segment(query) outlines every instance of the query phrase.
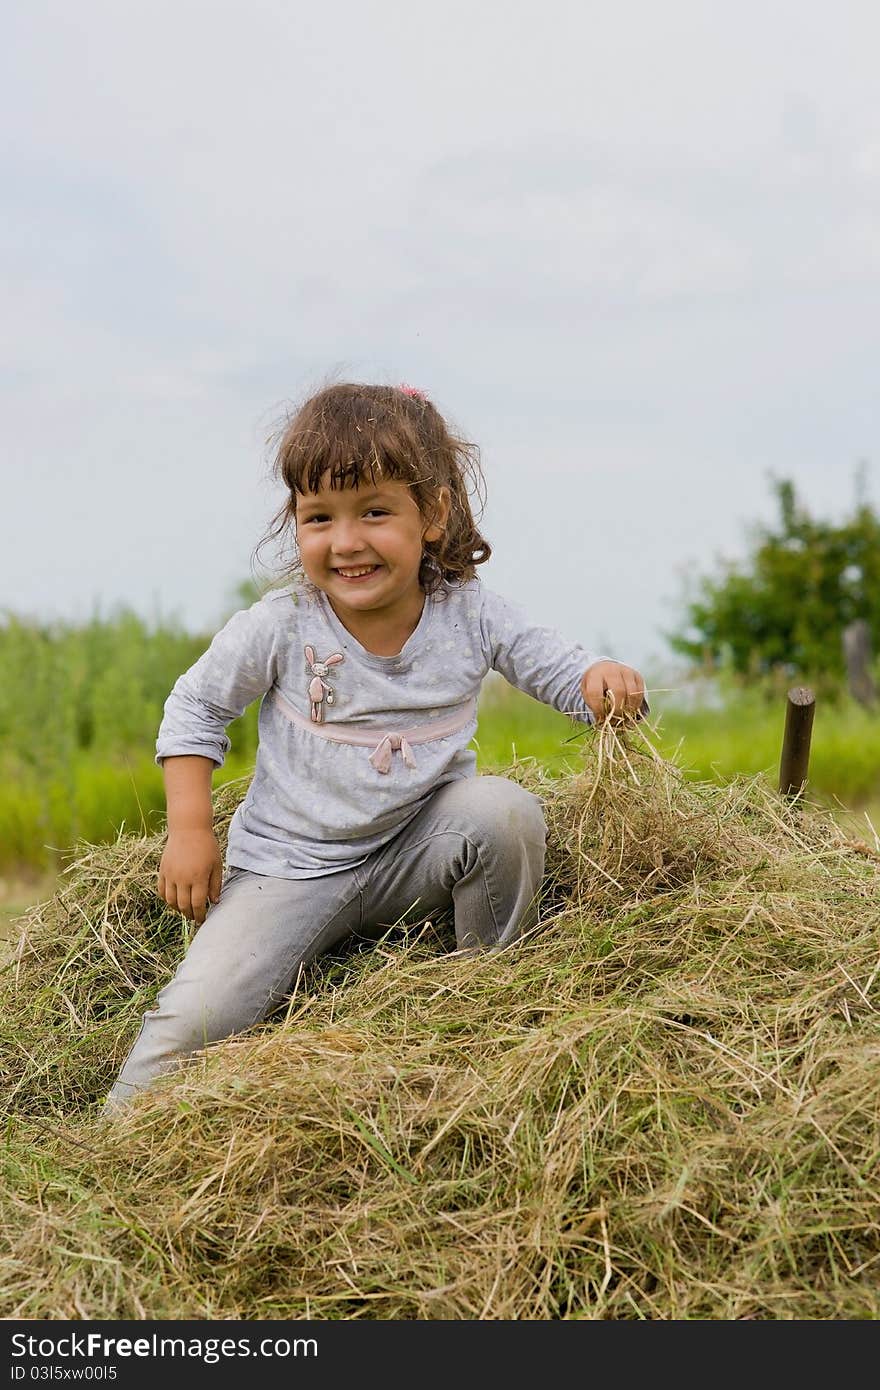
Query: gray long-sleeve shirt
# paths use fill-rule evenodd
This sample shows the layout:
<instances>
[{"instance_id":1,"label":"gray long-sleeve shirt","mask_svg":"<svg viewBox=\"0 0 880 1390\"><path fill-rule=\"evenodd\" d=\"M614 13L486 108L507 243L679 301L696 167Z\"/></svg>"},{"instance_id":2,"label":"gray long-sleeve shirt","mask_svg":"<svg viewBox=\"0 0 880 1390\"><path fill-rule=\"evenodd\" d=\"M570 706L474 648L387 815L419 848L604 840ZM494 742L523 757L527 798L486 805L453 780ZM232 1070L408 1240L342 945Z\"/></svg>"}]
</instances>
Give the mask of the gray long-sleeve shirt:
<instances>
[{"instance_id":1,"label":"gray long-sleeve shirt","mask_svg":"<svg viewBox=\"0 0 880 1390\"><path fill-rule=\"evenodd\" d=\"M354 867L394 836L418 812L428 796L442 783L476 774L476 758L467 747L477 728L474 713L455 734L413 745L408 761L396 750L385 773L370 762L370 747L333 742L313 732L314 696L325 724L381 735L397 730L428 732L432 721L445 722L475 699L488 670L496 670L517 688L584 723L593 721L579 688L585 669L599 658L551 629L531 623L522 611L473 580L426 599L419 624L397 656L379 656L367 651L339 621L324 594L306 581L272 592L228 621L199 660L177 681L167 700L157 740L157 762L174 755L202 755L221 765L230 746L225 727L261 696L258 752L253 780L229 827L227 864L270 876L303 879ZM291 722L275 692L295 710L302 722ZM315 677L314 664L341 657Z\"/></svg>"}]
</instances>

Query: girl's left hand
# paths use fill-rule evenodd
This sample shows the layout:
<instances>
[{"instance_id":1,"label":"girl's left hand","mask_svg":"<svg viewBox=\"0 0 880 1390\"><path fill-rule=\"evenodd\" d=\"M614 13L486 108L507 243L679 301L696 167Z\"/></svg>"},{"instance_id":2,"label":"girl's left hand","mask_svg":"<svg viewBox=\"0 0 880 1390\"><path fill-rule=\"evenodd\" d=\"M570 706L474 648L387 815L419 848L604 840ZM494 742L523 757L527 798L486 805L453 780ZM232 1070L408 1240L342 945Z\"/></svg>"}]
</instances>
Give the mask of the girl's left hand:
<instances>
[{"instance_id":1,"label":"girl's left hand","mask_svg":"<svg viewBox=\"0 0 880 1390\"><path fill-rule=\"evenodd\" d=\"M639 672L621 663L607 660L597 662L588 668L581 680L581 692L597 723L637 720L649 713L649 706L645 696L645 687L643 678Z\"/></svg>"}]
</instances>

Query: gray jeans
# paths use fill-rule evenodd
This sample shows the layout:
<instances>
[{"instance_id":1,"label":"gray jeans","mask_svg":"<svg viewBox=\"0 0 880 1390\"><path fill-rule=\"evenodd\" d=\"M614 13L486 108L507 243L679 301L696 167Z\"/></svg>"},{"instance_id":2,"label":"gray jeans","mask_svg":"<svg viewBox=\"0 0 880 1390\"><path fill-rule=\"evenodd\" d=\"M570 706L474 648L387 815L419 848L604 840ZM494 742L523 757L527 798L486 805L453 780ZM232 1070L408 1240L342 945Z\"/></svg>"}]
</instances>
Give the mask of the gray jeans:
<instances>
[{"instance_id":1,"label":"gray jeans","mask_svg":"<svg viewBox=\"0 0 880 1390\"><path fill-rule=\"evenodd\" d=\"M545 827L539 799L508 779L483 775L444 784L400 833L356 868L306 880L281 879L232 867L225 876L218 903L211 908L174 977L159 993L155 1010L145 1013L141 1030L104 1105L112 1111L187 1056L210 1043L242 1031L261 1021L289 992L300 968L353 933L374 934L407 918L418 920L452 907L458 949L505 946L535 922L544 861Z\"/></svg>"}]
</instances>

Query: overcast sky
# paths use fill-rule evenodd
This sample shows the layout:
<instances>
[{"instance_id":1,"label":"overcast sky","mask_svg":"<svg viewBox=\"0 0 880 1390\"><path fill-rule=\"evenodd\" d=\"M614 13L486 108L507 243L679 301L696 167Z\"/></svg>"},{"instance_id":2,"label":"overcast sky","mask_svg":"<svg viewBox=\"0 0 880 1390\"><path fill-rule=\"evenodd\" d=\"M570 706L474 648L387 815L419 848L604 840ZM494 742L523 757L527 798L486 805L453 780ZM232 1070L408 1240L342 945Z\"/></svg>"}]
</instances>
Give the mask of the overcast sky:
<instances>
[{"instance_id":1,"label":"overcast sky","mask_svg":"<svg viewBox=\"0 0 880 1390\"><path fill-rule=\"evenodd\" d=\"M876 3L690 0L542 3L246 0L53 0L5 7L2 67L2 511L0 515L0 607L39 617L82 617L123 604L209 632L225 617L280 493L268 481L267 435L285 410L328 377L413 383L425 389L453 424L481 446L490 497L483 525L496 551L483 579L580 640L649 669L667 652L662 633L676 622L683 581L744 550L747 524L773 516L768 474L790 475L813 510L838 515L851 507L858 462L868 460L868 495L878 500L880 317L880 9Z\"/></svg>"}]
</instances>

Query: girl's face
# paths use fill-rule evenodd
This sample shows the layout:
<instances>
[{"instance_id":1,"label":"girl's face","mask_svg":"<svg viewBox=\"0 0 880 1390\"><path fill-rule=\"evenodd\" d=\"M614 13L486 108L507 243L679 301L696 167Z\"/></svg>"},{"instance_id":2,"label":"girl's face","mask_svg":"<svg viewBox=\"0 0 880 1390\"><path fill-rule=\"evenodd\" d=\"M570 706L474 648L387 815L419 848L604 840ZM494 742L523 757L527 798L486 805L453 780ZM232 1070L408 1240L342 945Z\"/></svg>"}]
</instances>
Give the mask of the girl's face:
<instances>
[{"instance_id":1,"label":"girl's face","mask_svg":"<svg viewBox=\"0 0 880 1390\"><path fill-rule=\"evenodd\" d=\"M426 541L437 540L441 536L449 508L448 490L440 489L436 519L429 526L422 516L409 486L401 481L364 482L359 488L330 489L326 477L317 493L296 494L296 536L300 559L307 578L327 595L340 619L383 615L390 624L417 621L424 600L418 576Z\"/></svg>"}]
</instances>

